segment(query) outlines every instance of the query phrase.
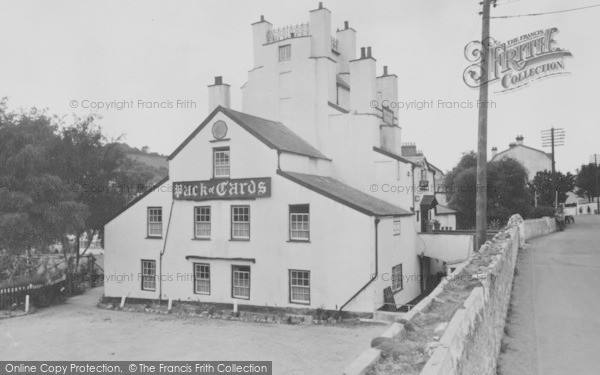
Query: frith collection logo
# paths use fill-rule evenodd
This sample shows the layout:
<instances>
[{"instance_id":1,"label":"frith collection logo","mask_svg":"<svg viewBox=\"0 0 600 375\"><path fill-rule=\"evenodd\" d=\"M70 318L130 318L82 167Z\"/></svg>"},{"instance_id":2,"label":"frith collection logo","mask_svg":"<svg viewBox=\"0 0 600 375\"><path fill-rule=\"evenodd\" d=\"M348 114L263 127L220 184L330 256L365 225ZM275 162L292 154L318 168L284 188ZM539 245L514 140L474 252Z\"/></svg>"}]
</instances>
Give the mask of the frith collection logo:
<instances>
[{"instance_id":1,"label":"frith collection logo","mask_svg":"<svg viewBox=\"0 0 600 375\"><path fill-rule=\"evenodd\" d=\"M474 41L465 46L465 57L473 64L466 68L463 75L464 82L469 86L475 88L498 81L502 88L499 92L510 91L527 85L539 79L569 73L565 68L564 58L572 56L570 52L555 46L556 42L553 37L558 31L557 27L544 30L538 30L510 40L503 44L491 38L487 42ZM489 74L487 82L483 82L483 66L487 66Z\"/></svg>"}]
</instances>

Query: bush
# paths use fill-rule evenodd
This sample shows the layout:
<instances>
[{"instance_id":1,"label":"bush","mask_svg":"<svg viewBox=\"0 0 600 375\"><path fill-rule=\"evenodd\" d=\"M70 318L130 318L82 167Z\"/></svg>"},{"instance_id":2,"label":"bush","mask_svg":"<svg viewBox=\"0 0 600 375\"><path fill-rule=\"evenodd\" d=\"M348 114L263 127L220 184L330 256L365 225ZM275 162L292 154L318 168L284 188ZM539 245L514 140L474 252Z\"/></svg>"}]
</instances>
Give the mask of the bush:
<instances>
[{"instance_id":1,"label":"bush","mask_svg":"<svg viewBox=\"0 0 600 375\"><path fill-rule=\"evenodd\" d=\"M541 218L546 216L550 217L554 217L554 208L550 206L539 206L537 207L533 207L527 216L528 219L534 219Z\"/></svg>"}]
</instances>

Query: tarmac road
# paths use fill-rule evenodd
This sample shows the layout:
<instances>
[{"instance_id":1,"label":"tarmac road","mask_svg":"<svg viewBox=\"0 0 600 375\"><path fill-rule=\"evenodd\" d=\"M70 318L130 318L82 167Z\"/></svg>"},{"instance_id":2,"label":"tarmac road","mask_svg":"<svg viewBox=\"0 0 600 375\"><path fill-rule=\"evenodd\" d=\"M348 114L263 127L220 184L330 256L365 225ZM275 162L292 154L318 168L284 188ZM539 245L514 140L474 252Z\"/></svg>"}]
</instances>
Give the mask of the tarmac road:
<instances>
[{"instance_id":1,"label":"tarmac road","mask_svg":"<svg viewBox=\"0 0 600 375\"><path fill-rule=\"evenodd\" d=\"M498 371L499 375L526 374L566 374L591 375L600 374L600 215L575 216L576 223L568 225L565 231L530 240L531 246L520 251L517 263L517 272L513 286L511 308L503 342L504 348L499 360Z\"/></svg>"}]
</instances>

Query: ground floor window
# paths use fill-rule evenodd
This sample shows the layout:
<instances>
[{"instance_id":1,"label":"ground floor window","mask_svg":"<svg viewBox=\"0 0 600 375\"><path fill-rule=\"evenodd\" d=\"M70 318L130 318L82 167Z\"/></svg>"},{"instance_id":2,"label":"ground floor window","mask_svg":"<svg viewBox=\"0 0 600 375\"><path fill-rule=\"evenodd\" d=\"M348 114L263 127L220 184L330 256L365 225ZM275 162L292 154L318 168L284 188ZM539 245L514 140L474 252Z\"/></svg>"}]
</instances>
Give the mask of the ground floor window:
<instances>
[{"instance_id":1,"label":"ground floor window","mask_svg":"<svg viewBox=\"0 0 600 375\"><path fill-rule=\"evenodd\" d=\"M250 299L250 266L232 266L232 297L237 298Z\"/></svg>"},{"instance_id":2,"label":"ground floor window","mask_svg":"<svg viewBox=\"0 0 600 375\"><path fill-rule=\"evenodd\" d=\"M403 275L402 264L393 267L392 270L392 290L395 292L399 291L403 289Z\"/></svg>"},{"instance_id":3,"label":"ground floor window","mask_svg":"<svg viewBox=\"0 0 600 375\"><path fill-rule=\"evenodd\" d=\"M196 263L194 265L194 293L198 294L202 294L209 295L210 293L210 264Z\"/></svg>"},{"instance_id":4,"label":"ground floor window","mask_svg":"<svg viewBox=\"0 0 600 375\"><path fill-rule=\"evenodd\" d=\"M310 271L296 270L289 270L290 288L290 302L297 303L310 304Z\"/></svg>"},{"instance_id":5,"label":"ground floor window","mask_svg":"<svg viewBox=\"0 0 600 375\"><path fill-rule=\"evenodd\" d=\"M142 290L155 291L156 289L156 261L152 260L142 260Z\"/></svg>"}]
</instances>

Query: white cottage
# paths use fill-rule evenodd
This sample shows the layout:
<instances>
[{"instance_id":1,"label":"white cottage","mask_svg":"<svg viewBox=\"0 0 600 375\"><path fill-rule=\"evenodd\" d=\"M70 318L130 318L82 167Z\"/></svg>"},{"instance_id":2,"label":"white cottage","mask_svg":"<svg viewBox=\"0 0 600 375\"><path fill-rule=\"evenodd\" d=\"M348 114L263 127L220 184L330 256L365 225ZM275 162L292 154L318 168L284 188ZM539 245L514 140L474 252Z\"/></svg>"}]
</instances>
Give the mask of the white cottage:
<instances>
[{"instance_id":1,"label":"white cottage","mask_svg":"<svg viewBox=\"0 0 600 375\"><path fill-rule=\"evenodd\" d=\"M435 185L435 171L402 156L397 110L371 104L382 100L397 101L397 77L386 72L376 77L376 62L369 47L361 48L360 56L356 57L356 32L347 24L333 36L329 11L321 5L309 13L309 23L275 30L264 18L252 25L254 36L254 65L243 88L243 111L230 109L229 88L219 76L209 88L209 115L169 157L169 176L132 203L105 225L105 294L110 297L187 300L203 302L317 308L371 313L391 300L398 306L410 302L424 293L423 273L428 269L416 249L417 233L422 230L421 221L435 214L436 197L418 188L425 183Z\"/></svg>"}]
</instances>

